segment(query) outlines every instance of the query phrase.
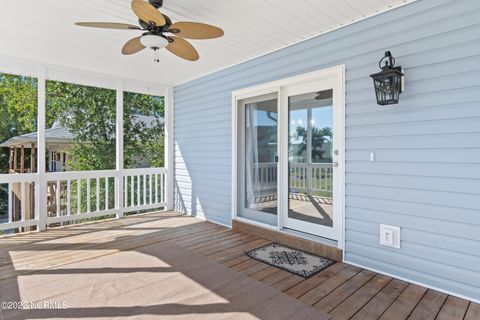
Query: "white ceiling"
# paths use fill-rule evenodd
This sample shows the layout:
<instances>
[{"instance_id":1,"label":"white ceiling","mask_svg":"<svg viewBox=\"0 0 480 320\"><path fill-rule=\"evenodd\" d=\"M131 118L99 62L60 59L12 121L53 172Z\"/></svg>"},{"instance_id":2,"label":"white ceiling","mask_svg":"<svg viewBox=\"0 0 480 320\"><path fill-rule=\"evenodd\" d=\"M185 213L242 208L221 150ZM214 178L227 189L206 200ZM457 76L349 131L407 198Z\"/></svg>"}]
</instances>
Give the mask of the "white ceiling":
<instances>
[{"instance_id":1,"label":"white ceiling","mask_svg":"<svg viewBox=\"0 0 480 320\"><path fill-rule=\"evenodd\" d=\"M200 55L200 60L193 62L185 61L164 50L160 54L161 63L153 63L153 53L147 49L133 56L124 56L119 52L126 41L138 35L139 31L84 28L73 26L76 21L96 21L138 23L130 8L130 0L0 0L0 55L15 57L79 69L166 84L178 84L247 60L377 13L406 3L412 0L208 0L165 0L162 12L170 17L174 22L182 20L202 22L217 25L225 30L224 38L209 40L192 40Z\"/></svg>"}]
</instances>

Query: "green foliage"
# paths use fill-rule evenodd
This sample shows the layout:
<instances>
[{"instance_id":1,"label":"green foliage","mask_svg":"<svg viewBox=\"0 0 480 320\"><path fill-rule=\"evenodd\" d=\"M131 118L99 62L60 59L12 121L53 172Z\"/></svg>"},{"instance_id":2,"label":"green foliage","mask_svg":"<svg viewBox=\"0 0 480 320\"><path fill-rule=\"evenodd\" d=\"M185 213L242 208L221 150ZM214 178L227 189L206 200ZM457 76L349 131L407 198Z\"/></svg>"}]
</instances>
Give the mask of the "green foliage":
<instances>
[{"instance_id":1,"label":"green foliage","mask_svg":"<svg viewBox=\"0 0 480 320\"><path fill-rule=\"evenodd\" d=\"M316 127L312 127L312 132L311 130L312 138L312 159L324 159L323 154L326 152L321 150L321 148L326 141L331 141L333 136L332 129L329 127L320 128ZM296 127L295 139L301 139L300 146L298 150L298 155L301 155L307 148L307 129L304 127Z\"/></svg>"},{"instance_id":2,"label":"green foliage","mask_svg":"<svg viewBox=\"0 0 480 320\"><path fill-rule=\"evenodd\" d=\"M46 128L51 127L55 121L59 120L62 126L68 128L74 137L74 145L69 151L69 165L72 170L106 170L115 168L115 131L116 93L112 90L47 80L46 89L47 105L46 109L48 110Z\"/></svg>"},{"instance_id":3,"label":"green foliage","mask_svg":"<svg viewBox=\"0 0 480 320\"><path fill-rule=\"evenodd\" d=\"M69 165L72 170L106 170L115 168L115 155L116 143L115 139L116 101L116 92L108 89L51 81L47 81L47 88L47 127L49 127L57 120L71 131L74 136L74 145L69 151ZM125 93L124 98L124 164L126 168L135 167L137 159L145 159L153 166L163 166L163 125L159 118L163 116L164 108L163 98L133 93ZM150 116L148 122L154 121L151 124L138 120L139 115Z\"/></svg>"},{"instance_id":4,"label":"green foliage","mask_svg":"<svg viewBox=\"0 0 480 320\"><path fill-rule=\"evenodd\" d=\"M164 101L163 97L159 97L135 93L125 92L124 95L124 168L136 168L139 164L139 159L147 159L152 167L164 167L164 128L163 124L164 106Z\"/></svg>"},{"instance_id":5,"label":"green foliage","mask_svg":"<svg viewBox=\"0 0 480 320\"><path fill-rule=\"evenodd\" d=\"M37 99L37 81L33 78L19 76L0 73L0 129L0 142L3 142L15 136L36 131ZM0 173L8 173L8 168L9 150L6 148L1 148L0 157Z\"/></svg>"}]
</instances>

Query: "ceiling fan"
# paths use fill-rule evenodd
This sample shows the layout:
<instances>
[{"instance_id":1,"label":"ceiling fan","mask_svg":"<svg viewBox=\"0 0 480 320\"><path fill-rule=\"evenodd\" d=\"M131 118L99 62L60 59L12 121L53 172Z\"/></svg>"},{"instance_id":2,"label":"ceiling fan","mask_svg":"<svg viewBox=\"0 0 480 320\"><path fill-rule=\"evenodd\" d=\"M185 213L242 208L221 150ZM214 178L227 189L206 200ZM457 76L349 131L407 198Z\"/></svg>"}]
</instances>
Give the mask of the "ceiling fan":
<instances>
[{"instance_id":1,"label":"ceiling fan","mask_svg":"<svg viewBox=\"0 0 480 320\"><path fill-rule=\"evenodd\" d=\"M191 61L195 61L199 59L198 51L185 39L211 39L221 37L224 33L222 29L211 25L201 23L181 21L173 23L169 17L163 14L157 9L163 6L163 0L148 0L149 2L142 0L132 0L131 7L134 13L139 19L139 26L121 23L99 22L77 22L76 25L80 26L111 29L130 30L137 30L144 31L142 35L129 40L122 48L122 54L127 55L135 54L146 48L152 49L155 53L154 61L159 62L158 51L163 48L184 59Z\"/></svg>"}]
</instances>

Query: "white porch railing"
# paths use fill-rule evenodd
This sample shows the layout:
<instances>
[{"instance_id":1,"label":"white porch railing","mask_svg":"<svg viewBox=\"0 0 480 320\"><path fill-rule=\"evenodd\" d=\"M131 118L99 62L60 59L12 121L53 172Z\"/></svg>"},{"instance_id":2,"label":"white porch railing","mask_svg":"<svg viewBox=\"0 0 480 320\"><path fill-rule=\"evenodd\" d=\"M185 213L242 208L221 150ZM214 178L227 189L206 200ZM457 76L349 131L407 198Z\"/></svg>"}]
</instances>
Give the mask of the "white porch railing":
<instances>
[{"instance_id":1,"label":"white porch railing","mask_svg":"<svg viewBox=\"0 0 480 320\"><path fill-rule=\"evenodd\" d=\"M82 220L101 216L116 215L120 217L127 212L161 208L166 206L166 178L167 170L163 168L137 169L70 172L54 172L45 174L47 182L45 192L39 193L39 174L10 174L2 175L0 184L3 194L7 193L7 204L0 209L3 214L3 221L0 221L0 230L21 229L20 231L28 231L34 226L41 230L40 222L44 220L47 226ZM39 194L44 194L46 198L46 207L39 209L36 200ZM117 195L121 195L122 201L116 199ZM118 190L122 186L122 191ZM122 203L121 207L117 206Z\"/></svg>"},{"instance_id":2,"label":"white porch railing","mask_svg":"<svg viewBox=\"0 0 480 320\"><path fill-rule=\"evenodd\" d=\"M6 174L2 176L0 187L4 196L7 195L6 199L1 199L6 202L2 204L1 212L3 223L0 223L0 230L23 228L29 228L38 224L38 223L35 219L35 208L33 200L35 197L35 188L38 184L38 174L28 173L26 174Z\"/></svg>"},{"instance_id":3,"label":"white porch railing","mask_svg":"<svg viewBox=\"0 0 480 320\"><path fill-rule=\"evenodd\" d=\"M331 163L315 163L311 164L301 163L289 164L290 175L289 173L289 185L290 189L295 189L300 191L315 192L331 192L332 190L333 167Z\"/></svg>"},{"instance_id":4,"label":"white porch railing","mask_svg":"<svg viewBox=\"0 0 480 320\"><path fill-rule=\"evenodd\" d=\"M327 193L332 192L333 167L331 163L315 163L311 164L303 163L289 163L289 189L299 192L311 193L312 192L323 192ZM253 184L255 187L256 194L264 195L264 194L275 191L277 187L277 163L273 162L255 164L253 175Z\"/></svg>"}]
</instances>

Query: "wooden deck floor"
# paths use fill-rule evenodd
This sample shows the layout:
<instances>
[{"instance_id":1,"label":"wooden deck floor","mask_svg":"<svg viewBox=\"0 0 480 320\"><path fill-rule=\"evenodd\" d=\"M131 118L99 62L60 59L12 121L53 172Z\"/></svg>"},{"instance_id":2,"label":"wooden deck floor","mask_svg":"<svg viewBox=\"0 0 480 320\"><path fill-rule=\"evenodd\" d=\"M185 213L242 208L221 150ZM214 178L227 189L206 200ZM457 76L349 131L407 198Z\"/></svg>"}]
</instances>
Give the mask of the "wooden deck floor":
<instances>
[{"instance_id":1,"label":"wooden deck floor","mask_svg":"<svg viewBox=\"0 0 480 320\"><path fill-rule=\"evenodd\" d=\"M0 281L22 275L31 274L56 267L138 248L157 243L174 243L186 249L200 254L208 259L266 284L304 303L327 313L334 319L455 319L476 320L480 319L480 305L383 275L342 263L336 263L308 280L251 259L244 255L244 251L256 248L270 241L244 233L234 232L227 228L208 222L170 212L164 212L116 220L80 225L72 227L10 237L0 238Z\"/></svg>"}]
</instances>

